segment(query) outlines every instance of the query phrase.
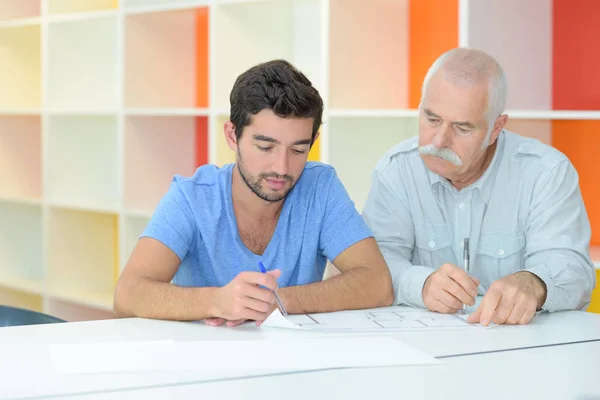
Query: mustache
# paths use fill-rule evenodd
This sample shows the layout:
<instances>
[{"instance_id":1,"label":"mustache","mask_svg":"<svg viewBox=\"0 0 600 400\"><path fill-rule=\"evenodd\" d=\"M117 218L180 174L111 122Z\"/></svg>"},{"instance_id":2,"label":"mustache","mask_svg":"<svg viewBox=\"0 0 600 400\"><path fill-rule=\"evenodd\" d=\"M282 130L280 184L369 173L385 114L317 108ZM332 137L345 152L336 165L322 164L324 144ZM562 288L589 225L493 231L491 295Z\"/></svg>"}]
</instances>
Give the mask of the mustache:
<instances>
[{"instance_id":1,"label":"mustache","mask_svg":"<svg viewBox=\"0 0 600 400\"><path fill-rule=\"evenodd\" d=\"M428 155L437 157L445 160L453 164L458 166L462 165L462 161L459 156L450 149L445 147L437 149L433 144L423 146L419 146L419 153L423 155Z\"/></svg>"},{"instance_id":2,"label":"mustache","mask_svg":"<svg viewBox=\"0 0 600 400\"><path fill-rule=\"evenodd\" d=\"M271 178L281 180L285 180L289 182L293 182L293 180L292 176L288 175L281 175L274 172L269 172L271 173L262 173L258 176L262 179Z\"/></svg>"}]
</instances>

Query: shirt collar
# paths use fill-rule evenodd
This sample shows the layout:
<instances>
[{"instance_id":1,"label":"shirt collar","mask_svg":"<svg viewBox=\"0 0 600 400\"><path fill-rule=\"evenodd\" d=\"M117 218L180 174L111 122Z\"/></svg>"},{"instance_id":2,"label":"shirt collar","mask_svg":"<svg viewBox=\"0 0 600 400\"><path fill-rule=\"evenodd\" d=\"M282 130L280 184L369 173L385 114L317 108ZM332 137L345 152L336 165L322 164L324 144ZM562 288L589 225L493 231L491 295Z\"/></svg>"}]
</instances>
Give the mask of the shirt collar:
<instances>
[{"instance_id":1,"label":"shirt collar","mask_svg":"<svg viewBox=\"0 0 600 400\"><path fill-rule=\"evenodd\" d=\"M497 139L497 146L491 162L484 174L475 182L462 190L479 190L484 201L488 204L492 191L492 184L486 184L487 181L491 179L490 176L495 175L499 163L498 159L502 157L504 145L504 130L502 130ZM441 184L451 190L456 190L445 177L444 178L428 169L427 169L431 186L434 187L438 184Z\"/></svg>"}]
</instances>

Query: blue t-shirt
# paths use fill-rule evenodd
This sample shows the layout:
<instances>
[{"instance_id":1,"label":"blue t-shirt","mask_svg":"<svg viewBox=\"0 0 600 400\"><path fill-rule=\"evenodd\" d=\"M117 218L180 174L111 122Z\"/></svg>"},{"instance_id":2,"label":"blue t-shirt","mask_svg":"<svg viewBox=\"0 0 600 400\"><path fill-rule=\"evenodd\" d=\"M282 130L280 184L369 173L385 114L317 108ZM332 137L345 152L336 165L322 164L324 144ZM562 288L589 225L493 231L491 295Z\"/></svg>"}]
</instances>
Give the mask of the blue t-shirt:
<instances>
[{"instance_id":1,"label":"blue t-shirt","mask_svg":"<svg viewBox=\"0 0 600 400\"><path fill-rule=\"evenodd\" d=\"M240 237L233 208L231 191L232 173L235 164L228 164L220 168L214 165L200 166L191 177L175 176L168 191L159 203L148 225L142 235L156 239L171 249L182 261L173 280L174 284L181 286L206 287L223 287L243 271L261 271L257 263L261 260L268 270L281 269L281 275L278 281L280 287L307 284L322 280L327 259L333 260L350 245L373 235L370 231L338 177L333 167L318 162L308 162L301 176L285 200L273 236L262 256L254 254L245 246Z\"/></svg>"}]
</instances>

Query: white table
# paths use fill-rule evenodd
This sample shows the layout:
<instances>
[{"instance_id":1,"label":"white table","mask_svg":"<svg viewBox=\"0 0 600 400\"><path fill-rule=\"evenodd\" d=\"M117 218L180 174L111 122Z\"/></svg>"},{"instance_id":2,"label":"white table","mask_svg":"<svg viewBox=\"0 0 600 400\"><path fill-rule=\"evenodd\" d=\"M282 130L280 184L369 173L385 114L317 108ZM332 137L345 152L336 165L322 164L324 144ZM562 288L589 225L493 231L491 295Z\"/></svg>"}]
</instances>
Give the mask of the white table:
<instances>
[{"instance_id":1,"label":"white table","mask_svg":"<svg viewBox=\"0 0 600 400\"><path fill-rule=\"evenodd\" d=\"M529 326L498 326L494 328L451 331L390 333L399 337L406 343L442 359L443 363L437 366L334 370L292 374L276 374L254 378L225 377L221 374L189 371L183 372L70 376L58 375L53 371L50 357L46 351L48 345L54 343L87 343L113 341L185 340L252 340L287 337L339 336L339 333L323 333L257 328L251 324L234 328L210 327L198 322L191 323L137 319L112 320L6 328L0 328L0 398L54 398L159 399L189 398L250 399L280 398L293 399L322 398L362 399L379 395L386 396L435 399L461 397L517 398L600 399L600 384L595 383L600 371L600 315L581 312L562 312L550 315L541 314Z\"/></svg>"}]
</instances>

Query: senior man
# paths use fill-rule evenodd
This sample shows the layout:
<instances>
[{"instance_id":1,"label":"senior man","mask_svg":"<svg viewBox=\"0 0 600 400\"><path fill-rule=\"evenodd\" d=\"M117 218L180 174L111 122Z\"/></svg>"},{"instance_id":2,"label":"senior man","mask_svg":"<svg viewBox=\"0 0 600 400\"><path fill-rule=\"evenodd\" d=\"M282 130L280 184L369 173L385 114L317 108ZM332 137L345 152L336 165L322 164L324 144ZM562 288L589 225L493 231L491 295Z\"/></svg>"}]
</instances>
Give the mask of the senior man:
<instances>
[{"instance_id":1,"label":"senior man","mask_svg":"<svg viewBox=\"0 0 600 400\"><path fill-rule=\"evenodd\" d=\"M401 142L388 151L377 164L373 173L371 189L363 211L365 220L373 232L392 274L396 304L404 304L444 313L456 313L466 306L474 306L477 294L484 298L467 320L484 324L527 324L537 312L587 308L595 282L595 271L589 255L590 225L579 188L577 172L566 156L555 149L536 140L520 136L505 129L508 116L504 114L507 91L506 77L500 64L488 54L475 49L457 48L444 53L433 63L424 80L419 111L419 135Z\"/></svg>"}]
</instances>

